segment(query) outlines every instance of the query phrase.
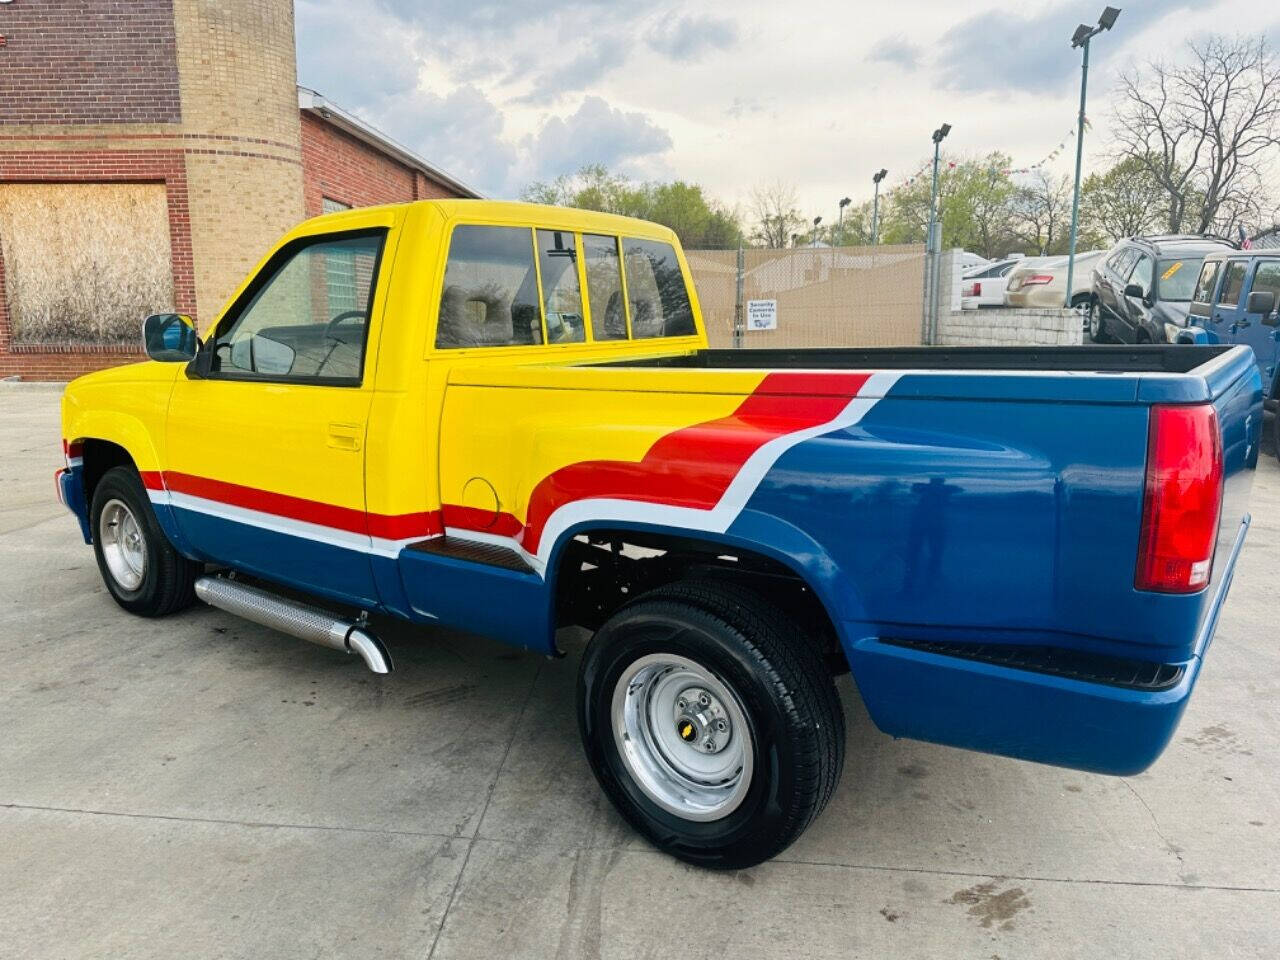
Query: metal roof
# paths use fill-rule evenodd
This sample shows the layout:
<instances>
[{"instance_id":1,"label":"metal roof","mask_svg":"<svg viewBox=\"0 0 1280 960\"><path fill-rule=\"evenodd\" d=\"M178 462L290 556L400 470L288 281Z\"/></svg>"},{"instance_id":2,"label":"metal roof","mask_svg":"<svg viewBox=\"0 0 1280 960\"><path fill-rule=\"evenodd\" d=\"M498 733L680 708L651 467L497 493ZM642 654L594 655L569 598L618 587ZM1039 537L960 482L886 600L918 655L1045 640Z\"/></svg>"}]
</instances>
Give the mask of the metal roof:
<instances>
[{"instance_id":1,"label":"metal roof","mask_svg":"<svg viewBox=\"0 0 1280 960\"><path fill-rule=\"evenodd\" d=\"M427 177L448 187L465 198L483 199L483 194L420 156L360 118L338 106L313 89L298 85L298 98L300 110L314 114L337 128L402 163L421 172Z\"/></svg>"}]
</instances>

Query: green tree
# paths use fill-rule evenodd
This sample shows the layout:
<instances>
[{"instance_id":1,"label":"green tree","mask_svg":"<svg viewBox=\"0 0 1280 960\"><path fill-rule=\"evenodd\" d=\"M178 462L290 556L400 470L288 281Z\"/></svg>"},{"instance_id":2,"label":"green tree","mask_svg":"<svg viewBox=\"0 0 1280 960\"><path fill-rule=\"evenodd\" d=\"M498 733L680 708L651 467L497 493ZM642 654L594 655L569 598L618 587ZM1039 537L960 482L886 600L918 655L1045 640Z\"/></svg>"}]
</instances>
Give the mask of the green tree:
<instances>
[{"instance_id":1,"label":"green tree","mask_svg":"<svg viewBox=\"0 0 1280 960\"><path fill-rule=\"evenodd\" d=\"M585 166L572 176L562 176L551 182L533 182L522 192L522 200L612 213L654 221L670 227L687 249L736 247L742 231L736 213L722 206L707 196L701 186L683 181L634 183L627 178L597 164Z\"/></svg>"},{"instance_id":2,"label":"green tree","mask_svg":"<svg viewBox=\"0 0 1280 960\"><path fill-rule=\"evenodd\" d=\"M1125 157L1105 171L1092 173L1082 182L1080 203L1080 221L1082 234L1091 237L1097 246L1108 245L1126 237L1156 232L1162 229L1169 219L1167 195L1147 163L1135 157Z\"/></svg>"},{"instance_id":3,"label":"green tree","mask_svg":"<svg viewBox=\"0 0 1280 960\"><path fill-rule=\"evenodd\" d=\"M1017 191L1009 173L1010 159L1002 153L993 152L983 157L942 161L939 176L939 207L944 248L960 247L991 258L1025 246L1016 232L1013 204ZM883 243L924 243L926 234L932 185L931 174L927 172L910 183L896 188L880 203L884 222L879 232Z\"/></svg>"}]
</instances>

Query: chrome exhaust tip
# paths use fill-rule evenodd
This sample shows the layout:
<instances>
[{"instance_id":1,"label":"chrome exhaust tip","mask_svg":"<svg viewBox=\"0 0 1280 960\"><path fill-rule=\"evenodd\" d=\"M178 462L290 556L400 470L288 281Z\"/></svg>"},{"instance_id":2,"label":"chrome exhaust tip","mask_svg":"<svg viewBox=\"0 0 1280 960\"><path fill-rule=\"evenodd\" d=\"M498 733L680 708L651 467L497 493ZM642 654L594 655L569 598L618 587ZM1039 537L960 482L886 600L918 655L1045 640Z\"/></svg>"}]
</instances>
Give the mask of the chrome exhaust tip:
<instances>
[{"instance_id":1,"label":"chrome exhaust tip","mask_svg":"<svg viewBox=\"0 0 1280 960\"><path fill-rule=\"evenodd\" d=\"M243 584L225 577L206 576L198 578L194 586L197 597L209 605L259 624L324 647L358 655L372 673L387 674L394 670L390 654L380 640L363 625L354 624L321 609L276 595L260 588Z\"/></svg>"}]
</instances>

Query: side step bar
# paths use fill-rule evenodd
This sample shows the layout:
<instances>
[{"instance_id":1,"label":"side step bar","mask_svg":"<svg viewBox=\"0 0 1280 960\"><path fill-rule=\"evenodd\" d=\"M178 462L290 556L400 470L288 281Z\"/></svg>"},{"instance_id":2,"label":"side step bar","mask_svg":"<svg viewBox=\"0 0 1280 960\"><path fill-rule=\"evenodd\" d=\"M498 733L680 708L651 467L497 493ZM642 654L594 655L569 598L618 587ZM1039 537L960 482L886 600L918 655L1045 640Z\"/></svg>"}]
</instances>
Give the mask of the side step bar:
<instances>
[{"instance_id":1,"label":"side step bar","mask_svg":"<svg viewBox=\"0 0 1280 960\"><path fill-rule=\"evenodd\" d=\"M380 640L361 626L344 621L325 611L222 577L202 576L194 584L197 597L208 604L256 623L325 647L359 655L374 674L389 674L393 668L390 655Z\"/></svg>"}]
</instances>

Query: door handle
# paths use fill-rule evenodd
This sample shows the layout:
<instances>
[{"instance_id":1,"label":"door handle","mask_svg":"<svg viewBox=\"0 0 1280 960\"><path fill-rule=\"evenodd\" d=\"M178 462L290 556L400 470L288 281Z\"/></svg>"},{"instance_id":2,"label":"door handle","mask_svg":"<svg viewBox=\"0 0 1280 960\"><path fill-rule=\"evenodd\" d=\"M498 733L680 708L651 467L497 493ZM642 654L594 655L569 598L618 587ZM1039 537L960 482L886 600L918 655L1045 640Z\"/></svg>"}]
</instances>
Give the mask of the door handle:
<instances>
[{"instance_id":1,"label":"door handle","mask_svg":"<svg viewBox=\"0 0 1280 960\"><path fill-rule=\"evenodd\" d=\"M352 423L341 423L331 422L328 426L328 446L341 450L356 451L360 450L362 428L360 424Z\"/></svg>"}]
</instances>

